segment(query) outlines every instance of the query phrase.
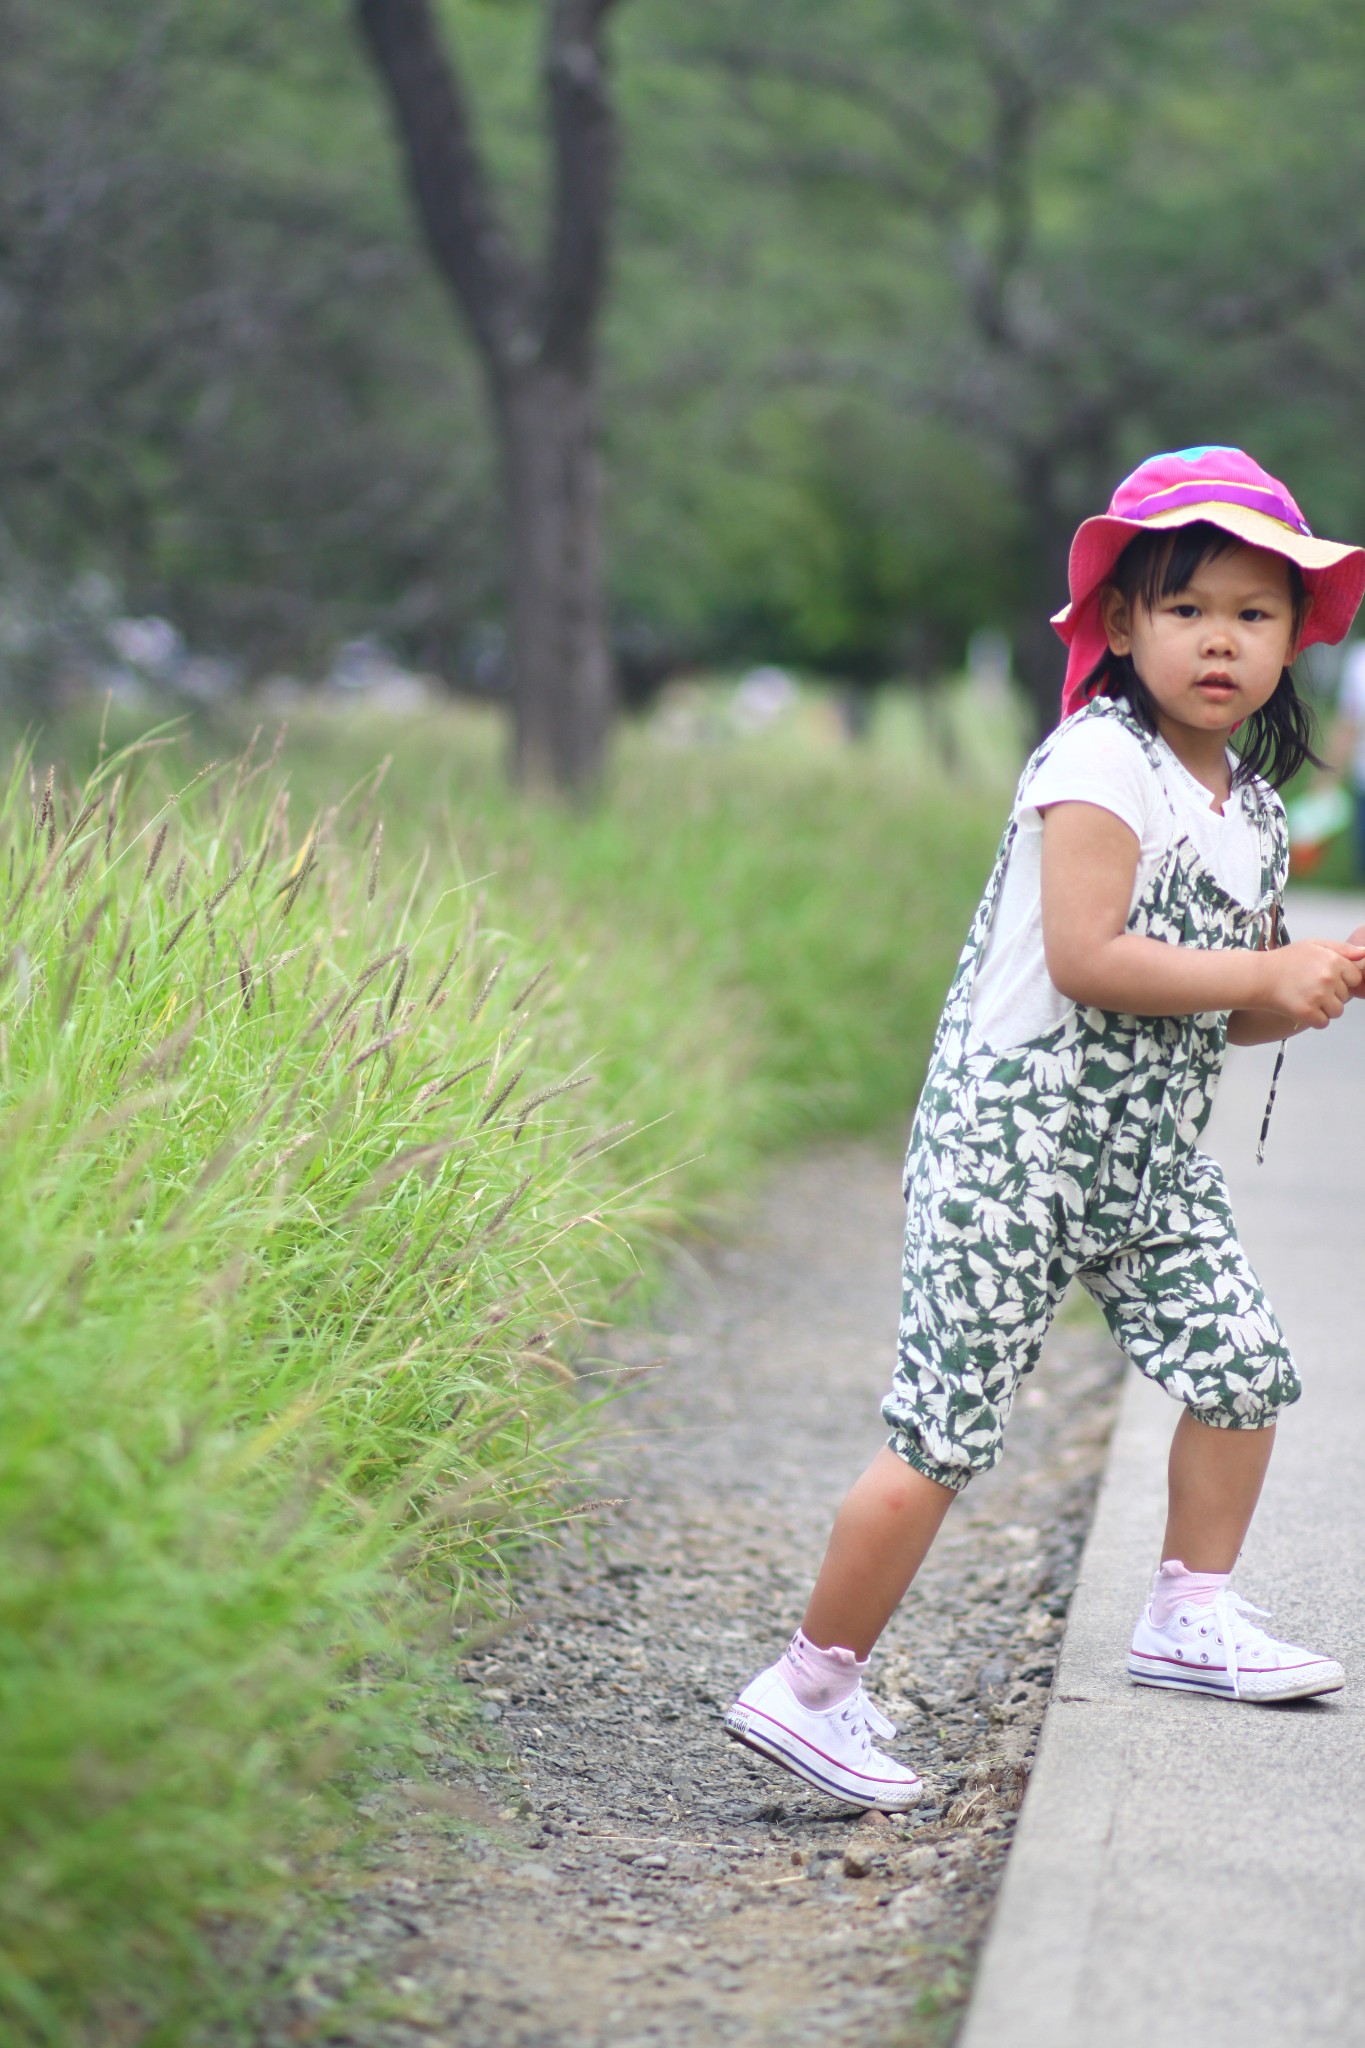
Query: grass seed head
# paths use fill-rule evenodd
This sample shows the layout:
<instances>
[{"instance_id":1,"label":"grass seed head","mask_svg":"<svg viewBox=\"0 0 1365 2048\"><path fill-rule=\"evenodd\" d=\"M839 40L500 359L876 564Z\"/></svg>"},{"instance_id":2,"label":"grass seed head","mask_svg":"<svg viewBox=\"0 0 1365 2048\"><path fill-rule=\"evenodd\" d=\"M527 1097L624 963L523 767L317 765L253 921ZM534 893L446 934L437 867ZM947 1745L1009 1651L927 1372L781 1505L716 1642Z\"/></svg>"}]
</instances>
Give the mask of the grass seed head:
<instances>
[{"instance_id":1,"label":"grass seed head","mask_svg":"<svg viewBox=\"0 0 1365 2048\"><path fill-rule=\"evenodd\" d=\"M366 902L372 904L377 890L384 831L383 817L377 820L375 827L372 852L366 888Z\"/></svg>"},{"instance_id":2,"label":"grass seed head","mask_svg":"<svg viewBox=\"0 0 1365 2048\"><path fill-rule=\"evenodd\" d=\"M166 842L169 826L167 821L162 821L149 852L142 879L144 884L150 881L154 875Z\"/></svg>"}]
</instances>

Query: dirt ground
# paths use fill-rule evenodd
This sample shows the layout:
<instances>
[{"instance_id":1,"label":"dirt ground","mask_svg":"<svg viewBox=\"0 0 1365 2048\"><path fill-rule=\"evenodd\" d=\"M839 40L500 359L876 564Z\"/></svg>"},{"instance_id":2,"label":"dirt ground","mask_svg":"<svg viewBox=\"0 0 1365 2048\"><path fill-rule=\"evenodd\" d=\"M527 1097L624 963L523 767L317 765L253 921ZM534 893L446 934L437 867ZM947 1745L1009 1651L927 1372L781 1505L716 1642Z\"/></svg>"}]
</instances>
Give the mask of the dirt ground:
<instances>
[{"instance_id":1,"label":"dirt ground","mask_svg":"<svg viewBox=\"0 0 1365 2048\"><path fill-rule=\"evenodd\" d=\"M1118 1361L1098 1323L1065 1316L1016 1404L1004 1463L966 1493L874 1660L868 1690L902 1730L894 1749L925 1777L926 1799L907 1816L860 1818L723 1738L720 1717L737 1687L778 1653L798 1618L839 1497L885 1435L877 1415L895 1339L901 1216L897 1160L870 1146L818 1152L780 1174L740 1239L681 1272L652 1329L614 1340L620 1361L643 1370L597 1446L594 1485L625 1503L541 1558L524 1590L521 1624L465 1665L484 1717L482 1767L439 1761L437 1791L398 1786L414 1808L411 1826L390 1834L336 1928L292 1979L262 2041L323 2040L395 2048L436 2040L460 2048L788 2048L835 2039L849 2048L915 2048L953 2038L1022 1797L1111 1420ZM446 1806L482 1821L458 1838L421 1818Z\"/></svg>"}]
</instances>

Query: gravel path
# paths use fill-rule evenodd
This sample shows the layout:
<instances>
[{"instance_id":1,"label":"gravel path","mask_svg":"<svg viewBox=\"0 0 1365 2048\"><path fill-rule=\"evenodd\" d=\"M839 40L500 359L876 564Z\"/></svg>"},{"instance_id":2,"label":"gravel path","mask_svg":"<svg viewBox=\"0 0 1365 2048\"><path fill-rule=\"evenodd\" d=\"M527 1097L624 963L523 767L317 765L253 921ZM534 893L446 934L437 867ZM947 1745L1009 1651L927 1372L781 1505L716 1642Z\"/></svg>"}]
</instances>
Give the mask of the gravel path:
<instances>
[{"instance_id":1,"label":"gravel path","mask_svg":"<svg viewBox=\"0 0 1365 2048\"><path fill-rule=\"evenodd\" d=\"M443 1769L451 1806L488 1823L456 1842L419 1820L387 1843L344 1923L294 1987L272 2038L465 2048L774 2048L835 2038L850 2048L911 2048L952 2038L1022 1795L1112 1415L1117 1361L1099 1324L1065 1317L1016 1406L1005 1463L954 1506L939 1545L874 1660L869 1690L903 1730L896 1748L927 1780L927 1799L910 1817L859 1819L722 1738L719 1715L740 1683L777 1654L799 1615L834 1511L848 1483L883 1438L878 1411L895 1329L901 1213L895 1160L872 1148L822 1150L780 1174L741 1240L681 1275L654 1331L616 1342L623 1364L663 1361L618 1407L596 1454L600 1491L630 1498L597 1528L543 1559L525 1592L525 1622L466 1666L486 1719L486 1769Z\"/></svg>"}]
</instances>

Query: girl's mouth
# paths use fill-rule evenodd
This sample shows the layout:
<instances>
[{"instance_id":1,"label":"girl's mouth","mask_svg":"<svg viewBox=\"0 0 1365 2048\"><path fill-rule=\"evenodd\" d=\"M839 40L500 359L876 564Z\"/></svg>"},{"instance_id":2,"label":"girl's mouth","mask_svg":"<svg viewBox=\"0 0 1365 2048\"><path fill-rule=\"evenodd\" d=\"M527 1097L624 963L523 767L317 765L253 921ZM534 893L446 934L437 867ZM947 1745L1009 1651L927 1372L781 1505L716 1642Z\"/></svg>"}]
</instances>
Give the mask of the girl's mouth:
<instances>
[{"instance_id":1,"label":"girl's mouth","mask_svg":"<svg viewBox=\"0 0 1365 2048\"><path fill-rule=\"evenodd\" d=\"M1237 687L1232 678L1222 673L1197 678L1196 688L1211 695L1221 697L1234 695Z\"/></svg>"}]
</instances>

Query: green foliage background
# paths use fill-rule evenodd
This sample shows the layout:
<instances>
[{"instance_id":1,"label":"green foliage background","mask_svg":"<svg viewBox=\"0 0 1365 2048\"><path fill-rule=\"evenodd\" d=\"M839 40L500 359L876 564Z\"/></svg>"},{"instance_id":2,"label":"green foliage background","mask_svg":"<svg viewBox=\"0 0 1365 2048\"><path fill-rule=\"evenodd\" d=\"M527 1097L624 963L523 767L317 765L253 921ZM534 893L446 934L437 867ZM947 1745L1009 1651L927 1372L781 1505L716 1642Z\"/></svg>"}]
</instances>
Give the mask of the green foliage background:
<instances>
[{"instance_id":1,"label":"green foliage background","mask_svg":"<svg viewBox=\"0 0 1365 2048\"><path fill-rule=\"evenodd\" d=\"M836 12L783 0L762 11L630 0L612 26L624 142L614 284L605 338L611 594L620 627L697 659L773 657L847 676L932 675L955 664L974 625L1036 626L1059 601L1065 538L1130 463L1154 446L1242 440L1287 476L1323 530L1365 531L1359 355L1365 320L1357 228L1365 26L1346 0L1070 5L1068 0L861 0ZM0 316L8 385L0 420L8 543L64 573L99 563L118 574L132 609L165 608L198 638L259 664L319 664L339 634L380 628L411 658L451 674L472 626L498 616L498 515L491 447L472 353L418 240L382 103L341 0L291 0L284 7L142 0L107 17L67 0L3 0ZM539 9L528 0L442 0L505 211L527 247L539 245L545 178L538 81Z\"/></svg>"}]
</instances>

